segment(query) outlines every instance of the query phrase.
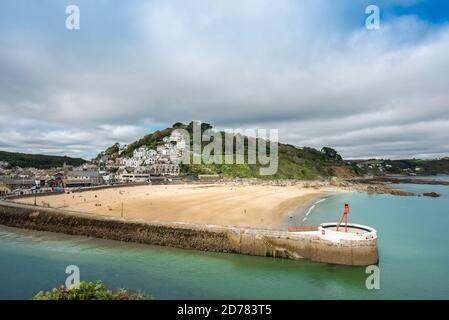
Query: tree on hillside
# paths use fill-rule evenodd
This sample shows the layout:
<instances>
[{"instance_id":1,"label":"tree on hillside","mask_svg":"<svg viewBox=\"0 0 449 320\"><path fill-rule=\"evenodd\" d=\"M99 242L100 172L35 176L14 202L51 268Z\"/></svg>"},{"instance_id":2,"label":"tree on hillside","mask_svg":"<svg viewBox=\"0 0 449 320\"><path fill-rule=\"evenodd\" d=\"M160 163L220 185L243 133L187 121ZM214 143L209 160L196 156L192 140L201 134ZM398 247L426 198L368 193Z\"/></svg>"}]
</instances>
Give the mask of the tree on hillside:
<instances>
[{"instance_id":1,"label":"tree on hillside","mask_svg":"<svg viewBox=\"0 0 449 320\"><path fill-rule=\"evenodd\" d=\"M202 133L207 130L214 128L208 123L201 122L201 133ZM194 122L192 121L187 125L186 130L190 133L194 132L193 131L193 126Z\"/></svg>"},{"instance_id":2,"label":"tree on hillside","mask_svg":"<svg viewBox=\"0 0 449 320\"><path fill-rule=\"evenodd\" d=\"M106 148L105 154L108 155L112 155L118 153L120 148L120 145L117 141L116 143L107 149Z\"/></svg>"},{"instance_id":3,"label":"tree on hillside","mask_svg":"<svg viewBox=\"0 0 449 320\"><path fill-rule=\"evenodd\" d=\"M342 161L342 158L335 149L328 147L323 147L321 150L321 152L324 156L326 160L331 160Z\"/></svg>"},{"instance_id":4,"label":"tree on hillside","mask_svg":"<svg viewBox=\"0 0 449 320\"><path fill-rule=\"evenodd\" d=\"M175 122L177 123L173 124L172 128L177 129L181 129L185 128L185 125L184 124L180 122Z\"/></svg>"}]
</instances>

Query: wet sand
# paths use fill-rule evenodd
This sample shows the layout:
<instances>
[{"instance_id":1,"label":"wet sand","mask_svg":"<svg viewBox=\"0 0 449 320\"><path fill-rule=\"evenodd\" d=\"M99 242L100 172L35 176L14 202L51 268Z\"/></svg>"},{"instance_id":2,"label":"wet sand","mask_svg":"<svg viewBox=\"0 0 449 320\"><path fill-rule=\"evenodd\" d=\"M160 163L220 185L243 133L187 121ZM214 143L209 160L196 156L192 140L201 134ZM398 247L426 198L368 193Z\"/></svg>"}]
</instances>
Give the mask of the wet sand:
<instances>
[{"instance_id":1,"label":"wet sand","mask_svg":"<svg viewBox=\"0 0 449 320\"><path fill-rule=\"evenodd\" d=\"M306 188L299 186L268 186L192 185L147 185L149 186L126 187L48 196L37 198L37 204L57 208L119 217L123 215L124 219L141 219L149 221L173 221L203 224L211 224L266 228L284 228L286 219L294 213L304 212L305 208L331 190L327 188ZM34 203L34 198L25 198L16 200L23 203Z\"/></svg>"},{"instance_id":2,"label":"wet sand","mask_svg":"<svg viewBox=\"0 0 449 320\"><path fill-rule=\"evenodd\" d=\"M317 195L312 195L308 198L304 197L304 201L300 204L293 210L289 214L285 215L283 221L281 225L282 229L286 229L291 226L300 226L305 225L308 215L312 212L314 207L320 202L324 201L331 195L336 193L335 189L334 191L325 191Z\"/></svg>"}]
</instances>

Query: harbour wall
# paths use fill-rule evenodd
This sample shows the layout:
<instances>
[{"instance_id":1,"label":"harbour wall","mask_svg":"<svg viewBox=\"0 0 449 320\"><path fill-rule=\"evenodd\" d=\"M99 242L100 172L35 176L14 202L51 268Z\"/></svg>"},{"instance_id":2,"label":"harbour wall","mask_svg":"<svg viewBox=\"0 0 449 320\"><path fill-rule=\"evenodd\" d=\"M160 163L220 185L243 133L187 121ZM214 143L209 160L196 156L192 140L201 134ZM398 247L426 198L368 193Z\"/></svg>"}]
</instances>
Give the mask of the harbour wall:
<instances>
[{"instance_id":1,"label":"harbour wall","mask_svg":"<svg viewBox=\"0 0 449 320\"><path fill-rule=\"evenodd\" d=\"M308 259L314 261L335 264L358 266L364 266L378 263L378 256L377 239L363 241L343 240L336 242L324 240L312 234L262 229L258 229L173 222L149 222L141 220L127 220L114 217L27 205L4 201L0 201L0 224L11 227L44 231L139 243L205 251L276 257L292 259Z\"/></svg>"},{"instance_id":2,"label":"harbour wall","mask_svg":"<svg viewBox=\"0 0 449 320\"><path fill-rule=\"evenodd\" d=\"M107 185L103 185L87 187L71 188L69 192L72 193L80 193L84 192L100 190L118 188L123 188L136 187L140 186L149 185L148 183L122 183L124 184ZM10 200L20 199L27 198L36 198L55 195L62 194L66 193L68 191L47 191L43 192L39 192L26 194L14 195L8 195L3 198Z\"/></svg>"}]
</instances>

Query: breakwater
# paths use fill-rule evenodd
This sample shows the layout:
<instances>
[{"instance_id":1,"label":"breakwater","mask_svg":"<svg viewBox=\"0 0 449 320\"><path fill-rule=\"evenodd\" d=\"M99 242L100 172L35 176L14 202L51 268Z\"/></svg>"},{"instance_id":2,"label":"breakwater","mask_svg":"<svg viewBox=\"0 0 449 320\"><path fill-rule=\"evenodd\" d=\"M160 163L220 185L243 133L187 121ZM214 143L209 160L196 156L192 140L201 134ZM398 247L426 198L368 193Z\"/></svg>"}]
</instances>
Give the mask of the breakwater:
<instances>
[{"instance_id":1,"label":"breakwater","mask_svg":"<svg viewBox=\"0 0 449 320\"><path fill-rule=\"evenodd\" d=\"M173 222L148 222L141 220L126 220L118 218L51 208L46 208L9 202L0 201L0 224L7 226L41 231L45 231L107 239L206 251L287 258L292 259L308 259L313 261L337 264L360 266L374 264L378 261L377 239L364 241L342 240L338 242L324 240L312 234L262 229L258 229Z\"/></svg>"}]
</instances>

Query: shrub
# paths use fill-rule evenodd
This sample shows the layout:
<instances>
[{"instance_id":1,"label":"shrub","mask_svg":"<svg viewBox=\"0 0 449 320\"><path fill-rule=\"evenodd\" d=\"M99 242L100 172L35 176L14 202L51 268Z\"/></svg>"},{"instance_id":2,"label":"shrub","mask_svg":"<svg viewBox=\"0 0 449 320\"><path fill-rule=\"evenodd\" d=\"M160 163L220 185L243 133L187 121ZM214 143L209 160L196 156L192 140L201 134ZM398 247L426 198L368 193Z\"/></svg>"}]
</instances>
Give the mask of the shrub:
<instances>
[{"instance_id":1,"label":"shrub","mask_svg":"<svg viewBox=\"0 0 449 320\"><path fill-rule=\"evenodd\" d=\"M63 286L59 288L55 288L47 292L40 292L32 298L34 300L146 300L152 298L142 293L131 293L125 289L120 289L115 293L108 290L102 281L96 281L95 283L91 282L80 282L79 288L74 288L68 289Z\"/></svg>"}]
</instances>

